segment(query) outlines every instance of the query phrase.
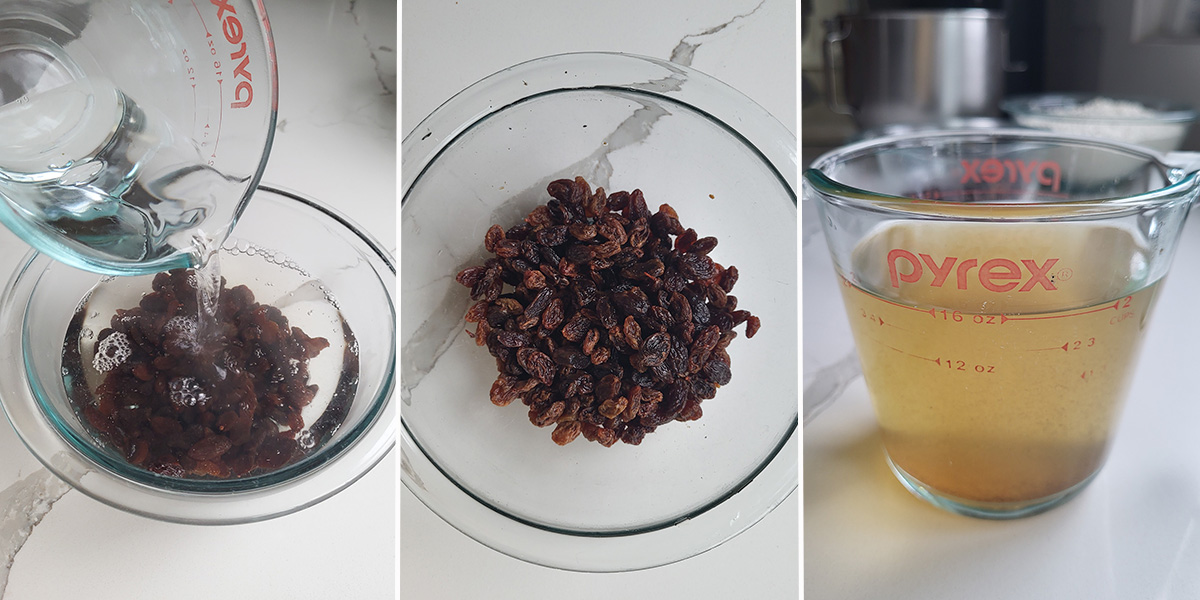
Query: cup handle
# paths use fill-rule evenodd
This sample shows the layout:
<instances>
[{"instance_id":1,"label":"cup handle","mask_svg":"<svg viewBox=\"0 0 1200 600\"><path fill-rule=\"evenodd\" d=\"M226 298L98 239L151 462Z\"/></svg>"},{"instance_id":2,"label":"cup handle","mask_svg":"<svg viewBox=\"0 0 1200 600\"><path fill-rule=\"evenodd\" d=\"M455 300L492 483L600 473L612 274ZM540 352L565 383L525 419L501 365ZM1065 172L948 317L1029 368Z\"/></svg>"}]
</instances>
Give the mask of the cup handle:
<instances>
[{"instance_id":1,"label":"cup handle","mask_svg":"<svg viewBox=\"0 0 1200 600\"><path fill-rule=\"evenodd\" d=\"M1180 151L1169 152L1165 157L1165 161L1170 167L1180 169L1187 173L1194 171L1200 170L1200 152Z\"/></svg>"},{"instance_id":2,"label":"cup handle","mask_svg":"<svg viewBox=\"0 0 1200 600\"><path fill-rule=\"evenodd\" d=\"M834 46L838 46L840 55L841 42L849 35L842 31L836 20L831 19L825 22L827 31L823 46L823 68L825 83L825 101L830 110L836 113L848 115L852 114L851 107L844 101L844 90L840 89L836 75L836 71L844 71L844 65L839 64L840 69L834 70Z\"/></svg>"},{"instance_id":3,"label":"cup handle","mask_svg":"<svg viewBox=\"0 0 1200 600\"><path fill-rule=\"evenodd\" d=\"M1165 161L1172 170L1172 178L1179 182L1200 170L1200 152L1176 151L1166 154ZM1189 208L1196 203L1200 195L1200 178L1196 178L1188 192L1190 196Z\"/></svg>"}]
</instances>

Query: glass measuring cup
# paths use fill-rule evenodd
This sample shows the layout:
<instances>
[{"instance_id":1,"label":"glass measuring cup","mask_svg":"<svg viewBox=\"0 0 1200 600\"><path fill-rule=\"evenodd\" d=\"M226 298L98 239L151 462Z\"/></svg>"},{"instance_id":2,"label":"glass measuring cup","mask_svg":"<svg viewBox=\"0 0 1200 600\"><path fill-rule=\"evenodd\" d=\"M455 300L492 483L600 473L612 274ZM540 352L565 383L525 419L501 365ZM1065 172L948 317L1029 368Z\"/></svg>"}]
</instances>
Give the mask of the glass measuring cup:
<instances>
[{"instance_id":1,"label":"glass measuring cup","mask_svg":"<svg viewBox=\"0 0 1200 600\"><path fill-rule=\"evenodd\" d=\"M205 247L217 248L234 224L261 177L272 141L277 107L276 65L269 24L261 0L183 0L112 2L93 0L7 0L0 4L0 140L0 220L34 248L70 265L107 274L144 274L177 267L195 266Z\"/></svg>"},{"instance_id":2,"label":"glass measuring cup","mask_svg":"<svg viewBox=\"0 0 1200 600\"><path fill-rule=\"evenodd\" d=\"M1134 368L1143 331L1169 265L1187 212L1200 190L1200 176L1135 146L1014 129L983 132L942 132L877 139L841 148L819 158L805 174L804 199L816 203L833 260L865 379L878 418L888 462L898 478L912 493L946 510L979 517L1010 518L1033 514L1063 503L1085 487L1103 464Z\"/></svg>"}]
</instances>

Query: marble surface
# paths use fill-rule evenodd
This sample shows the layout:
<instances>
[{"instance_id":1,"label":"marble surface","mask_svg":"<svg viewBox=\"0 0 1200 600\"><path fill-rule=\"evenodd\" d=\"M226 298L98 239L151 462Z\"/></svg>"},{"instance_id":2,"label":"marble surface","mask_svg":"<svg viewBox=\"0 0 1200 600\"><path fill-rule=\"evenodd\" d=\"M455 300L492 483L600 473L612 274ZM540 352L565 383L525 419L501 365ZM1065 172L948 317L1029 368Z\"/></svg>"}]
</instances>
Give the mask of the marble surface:
<instances>
[{"instance_id":1,"label":"marble surface","mask_svg":"<svg viewBox=\"0 0 1200 600\"><path fill-rule=\"evenodd\" d=\"M886 465L871 404L854 355L849 330L823 235L809 212L804 212L803 262L805 423L803 453L805 597L818 600L971 598L980 600L1021 598L1098 599L1151 598L1169 600L1200 597L1200 442L1195 433L1200 414L1194 378L1194 333L1200 326L1193 299L1200 293L1200 221L1193 216L1185 225L1182 240L1149 322L1143 348L1108 462L1088 488L1070 502L1040 515L1008 522L977 520L940 511L907 493Z\"/></svg>"},{"instance_id":2,"label":"marble surface","mask_svg":"<svg viewBox=\"0 0 1200 600\"><path fill-rule=\"evenodd\" d=\"M666 59L704 71L745 93L795 133L796 113L795 3L787 0L742 0L734 2L686 2L682 0L648 3L621 0L600 5L583 3L538 1L519 4L462 0L455 2L412 1L404 3L402 16L402 51L401 130L407 134L430 112L466 86L510 65L547 55L577 51L618 51ZM750 598L794 598L799 590L798 493L794 493L756 526L713 550L672 565L632 573L602 574L572 573L529 564L487 548L445 523L408 491L401 490L400 593L405 599L466 598L607 598L617 589L635 590L638 597Z\"/></svg>"},{"instance_id":3,"label":"marble surface","mask_svg":"<svg viewBox=\"0 0 1200 600\"><path fill-rule=\"evenodd\" d=\"M335 497L295 514L255 524L217 527L187 526L154 521L115 510L57 482L24 447L6 420L0 422L0 595L4 600L109 599L134 600L168 598L183 600L222 598L302 599L352 598L369 600L395 597L395 462L394 451L363 478ZM265 0L274 32L279 64L279 116L274 146L263 180L328 202L367 229L388 248L395 251L396 141L396 4L385 0ZM0 233L0 272L9 273L26 248L4 229ZM41 521L29 528L31 513Z\"/></svg>"}]
</instances>

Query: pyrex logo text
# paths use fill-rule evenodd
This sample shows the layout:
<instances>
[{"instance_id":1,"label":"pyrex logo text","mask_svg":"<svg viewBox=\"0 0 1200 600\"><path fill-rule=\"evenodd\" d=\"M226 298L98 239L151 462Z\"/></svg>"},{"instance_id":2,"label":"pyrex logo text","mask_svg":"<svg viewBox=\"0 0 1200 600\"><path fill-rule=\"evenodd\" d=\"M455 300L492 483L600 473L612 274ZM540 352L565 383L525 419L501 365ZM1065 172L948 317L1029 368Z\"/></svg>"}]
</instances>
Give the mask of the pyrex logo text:
<instances>
[{"instance_id":1,"label":"pyrex logo text","mask_svg":"<svg viewBox=\"0 0 1200 600\"><path fill-rule=\"evenodd\" d=\"M234 99L231 103L231 108L244 108L249 106L253 99L252 75L249 70L249 58L246 44L243 38L244 29L236 14L236 10L228 4L229 0L210 0L211 4L217 6L217 18L221 21L222 31L226 40L232 45L236 46L240 44L239 48L230 54L230 59L237 64L234 70L234 79L244 79L238 82L234 91Z\"/></svg>"},{"instance_id":2,"label":"pyrex logo text","mask_svg":"<svg viewBox=\"0 0 1200 600\"><path fill-rule=\"evenodd\" d=\"M1059 192L1061 185L1061 166L1053 161L1028 161L1007 159L1002 161L994 158L983 160L962 160L963 174L960 183L983 183L994 184L1006 180L1011 183L1023 182L1028 183L1034 182L1050 188L1052 192Z\"/></svg>"},{"instance_id":3,"label":"pyrex logo text","mask_svg":"<svg viewBox=\"0 0 1200 600\"><path fill-rule=\"evenodd\" d=\"M933 276L929 286L941 288L953 273L957 289L966 290L972 279L977 279L984 289L994 292L1007 292L1021 285L1017 292L1029 292L1039 285L1050 292L1057 289L1048 275L1050 269L1058 262L1059 258L1048 258L1040 266L1036 260L1022 258L1019 262L1004 258L992 258L980 263L979 259L973 258L962 260L958 257L948 256L939 262L927 253L916 254L899 248L889 251L887 258L891 287L899 288L901 282L912 283L920 281L927 267ZM907 263L907 269L901 269L901 262ZM977 269L974 278L970 275L973 269ZM1025 274L1026 269L1029 275L1027 281Z\"/></svg>"}]
</instances>

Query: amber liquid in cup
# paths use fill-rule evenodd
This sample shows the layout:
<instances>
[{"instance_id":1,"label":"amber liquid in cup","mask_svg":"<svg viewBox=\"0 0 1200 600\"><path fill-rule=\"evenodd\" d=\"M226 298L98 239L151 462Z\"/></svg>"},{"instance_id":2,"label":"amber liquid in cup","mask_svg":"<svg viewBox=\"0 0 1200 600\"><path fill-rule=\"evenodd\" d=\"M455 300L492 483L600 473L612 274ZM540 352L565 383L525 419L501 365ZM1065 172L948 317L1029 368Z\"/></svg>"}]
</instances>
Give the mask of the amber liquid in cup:
<instances>
[{"instance_id":1,"label":"amber liquid in cup","mask_svg":"<svg viewBox=\"0 0 1200 600\"><path fill-rule=\"evenodd\" d=\"M916 492L948 499L976 516L1007 516L1023 507L1044 505L1080 489L1101 467L1129 384L1158 282L1135 283L1144 256L1129 234L1115 227L1071 223L1021 224L903 222L883 227L857 245L852 260L854 274L842 274L842 290L864 374L881 426L884 446L897 475Z\"/></svg>"}]
</instances>

